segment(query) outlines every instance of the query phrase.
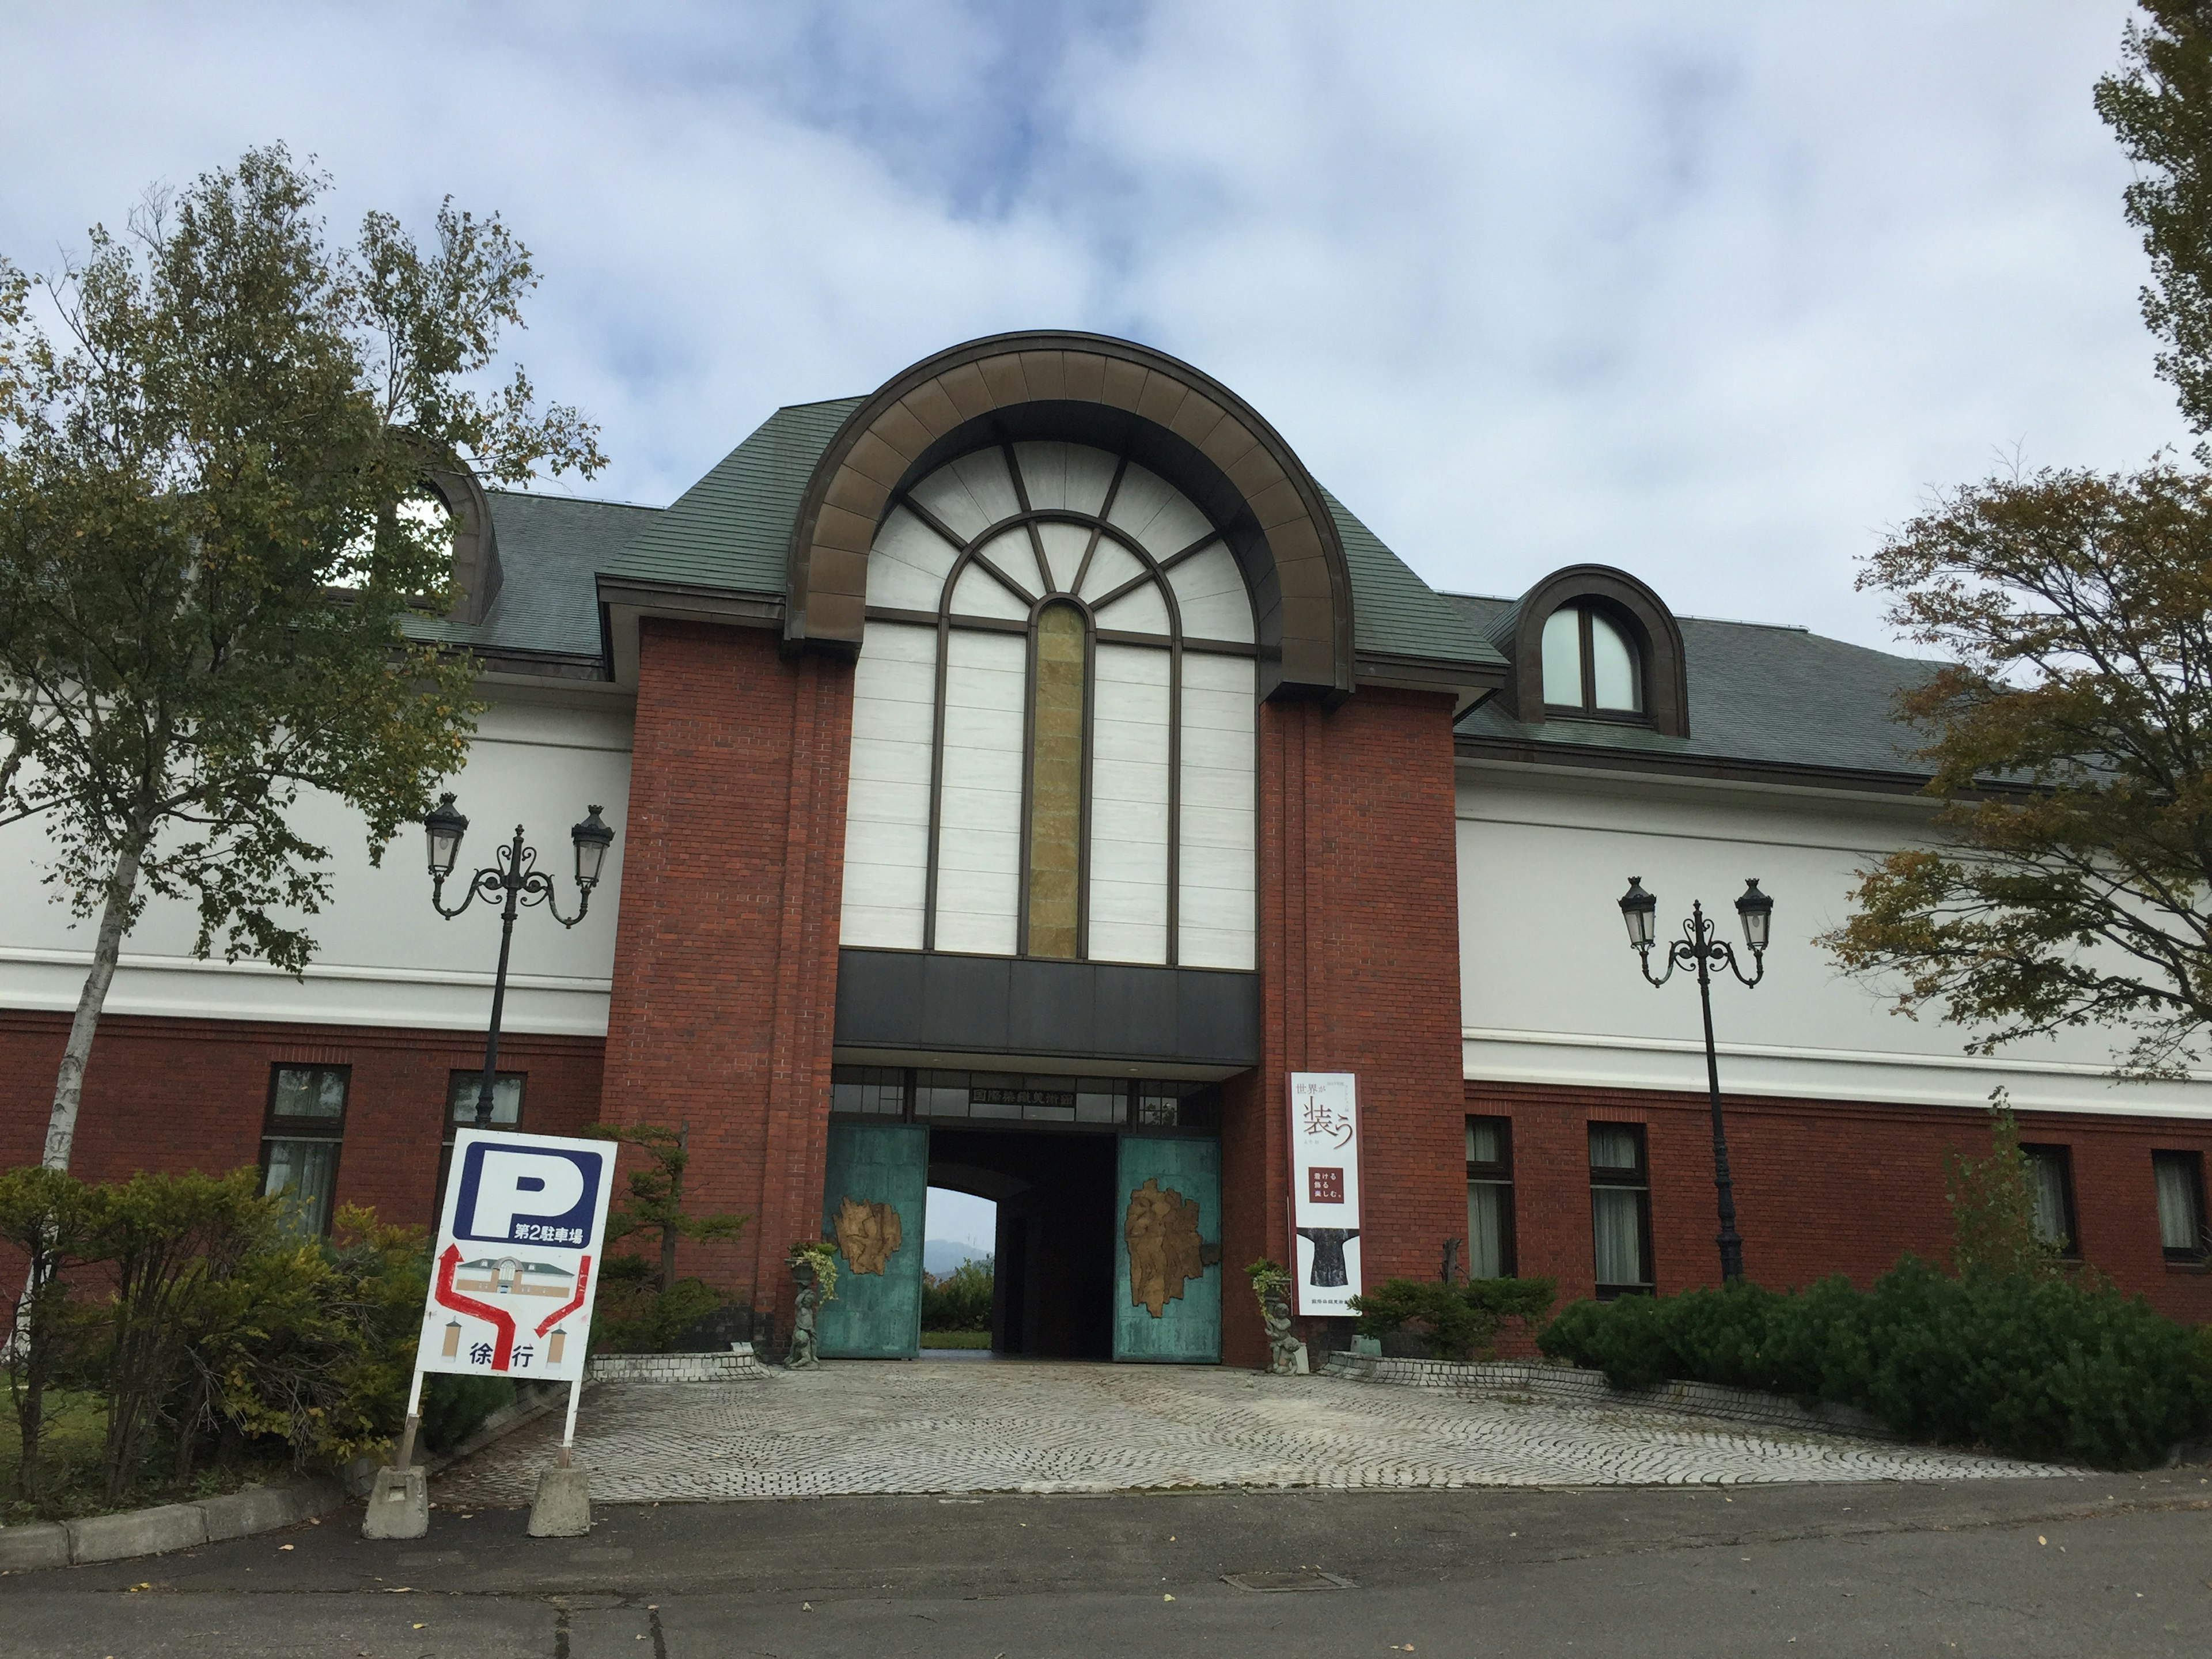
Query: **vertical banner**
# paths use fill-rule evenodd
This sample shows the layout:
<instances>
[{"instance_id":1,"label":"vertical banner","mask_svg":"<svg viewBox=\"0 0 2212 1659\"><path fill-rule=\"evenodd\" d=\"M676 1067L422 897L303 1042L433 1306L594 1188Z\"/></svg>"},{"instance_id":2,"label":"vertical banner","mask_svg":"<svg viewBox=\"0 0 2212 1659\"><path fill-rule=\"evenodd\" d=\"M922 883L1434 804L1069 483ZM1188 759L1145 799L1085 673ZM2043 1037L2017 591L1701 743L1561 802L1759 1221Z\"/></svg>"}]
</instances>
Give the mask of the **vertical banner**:
<instances>
[{"instance_id":1,"label":"vertical banner","mask_svg":"<svg viewBox=\"0 0 2212 1659\"><path fill-rule=\"evenodd\" d=\"M1355 1074L1294 1072L1289 1080L1291 1205L1297 1314L1340 1316L1350 1314L1349 1299L1361 1291L1358 1130Z\"/></svg>"},{"instance_id":2,"label":"vertical banner","mask_svg":"<svg viewBox=\"0 0 2212 1659\"><path fill-rule=\"evenodd\" d=\"M463 1129L456 1136L446 1205L433 1252L431 1282L417 1352L417 1370L572 1382L581 1380L617 1150L612 1142Z\"/></svg>"}]
</instances>

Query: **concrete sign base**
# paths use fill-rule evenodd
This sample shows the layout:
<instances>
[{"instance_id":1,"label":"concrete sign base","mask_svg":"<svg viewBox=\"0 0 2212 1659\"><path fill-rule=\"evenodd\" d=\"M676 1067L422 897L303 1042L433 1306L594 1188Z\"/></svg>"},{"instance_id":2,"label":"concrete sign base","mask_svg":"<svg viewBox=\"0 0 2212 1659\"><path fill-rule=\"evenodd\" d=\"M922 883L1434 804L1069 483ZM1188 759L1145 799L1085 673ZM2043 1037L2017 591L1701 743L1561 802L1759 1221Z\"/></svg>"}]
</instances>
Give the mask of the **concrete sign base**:
<instances>
[{"instance_id":1,"label":"concrete sign base","mask_svg":"<svg viewBox=\"0 0 2212 1659\"><path fill-rule=\"evenodd\" d=\"M403 1471L389 1468L379 1470L367 1506L362 1533L368 1539L417 1539L427 1534L428 1518L426 1474L419 1465Z\"/></svg>"},{"instance_id":2,"label":"concrete sign base","mask_svg":"<svg viewBox=\"0 0 2212 1659\"><path fill-rule=\"evenodd\" d=\"M589 1533L591 1523L588 1471L581 1466L549 1468L541 1473L529 1520L528 1534L533 1538L582 1536Z\"/></svg>"}]
</instances>

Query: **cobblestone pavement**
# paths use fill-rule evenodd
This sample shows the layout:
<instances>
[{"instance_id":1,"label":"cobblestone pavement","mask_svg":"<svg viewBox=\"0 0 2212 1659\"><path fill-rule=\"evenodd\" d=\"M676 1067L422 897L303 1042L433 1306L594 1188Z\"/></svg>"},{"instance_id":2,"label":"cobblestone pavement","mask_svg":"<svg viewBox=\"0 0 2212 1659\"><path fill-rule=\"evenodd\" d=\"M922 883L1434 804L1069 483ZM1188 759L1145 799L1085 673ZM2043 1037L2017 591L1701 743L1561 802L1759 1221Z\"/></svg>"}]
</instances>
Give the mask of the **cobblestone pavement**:
<instances>
[{"instance_id":1,"label":"cobblestone pavement","mask_svg":"<svg viewBox=\"0 0 2212 1659\"><path fill-rule=\"evenodd\" d=\"M1566 1486L1956 1480L2074 1473L2055 1466L1740 1425L1638 1408L1540 1403L1493 1395L1379 1386L1321 1376L1280 1378L1224 1368L930 1360L841 1363L738 1385L601 1383L584 1396L576 1445L599 1502L641 1502L878 1493L1075 1492L1163 1488ZM558 1437L557 1411L434 1480L432 1498L441 1504L526 1504Z\"/></svg>"}]
</instances>

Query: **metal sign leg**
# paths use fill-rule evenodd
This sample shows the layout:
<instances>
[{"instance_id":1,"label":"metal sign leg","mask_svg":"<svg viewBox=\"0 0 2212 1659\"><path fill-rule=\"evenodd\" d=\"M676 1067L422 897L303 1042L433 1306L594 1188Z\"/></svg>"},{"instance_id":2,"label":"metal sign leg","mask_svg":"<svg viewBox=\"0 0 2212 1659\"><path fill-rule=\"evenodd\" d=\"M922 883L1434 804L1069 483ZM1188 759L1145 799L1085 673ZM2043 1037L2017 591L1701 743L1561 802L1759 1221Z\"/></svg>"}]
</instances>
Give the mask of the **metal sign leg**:
<instances>
[{"instance_id":1,"label":"metal sign leg","mask_svg":"<svg viewBox=\"0 0 2212 1659\"><path fill-rule=\"evenodd\" d=\"M404 1472L410 1465L420 1421L420 1404L425 1374L418 1363L413 1373L402 1437L393 1468Z\"/></svg>"},{"instance_id":2,"label":"metal sign leg","mask_svg":"<svg viewBox=\"0 0 2212 1659\"><path fill-rule=\"evenodd\" d=\"M571 1380L564 1426L559 1456L560 1467L570 1467L572 1461L572 1451L580 1393L581 1378Z\"/></svg>"}]
</instances>

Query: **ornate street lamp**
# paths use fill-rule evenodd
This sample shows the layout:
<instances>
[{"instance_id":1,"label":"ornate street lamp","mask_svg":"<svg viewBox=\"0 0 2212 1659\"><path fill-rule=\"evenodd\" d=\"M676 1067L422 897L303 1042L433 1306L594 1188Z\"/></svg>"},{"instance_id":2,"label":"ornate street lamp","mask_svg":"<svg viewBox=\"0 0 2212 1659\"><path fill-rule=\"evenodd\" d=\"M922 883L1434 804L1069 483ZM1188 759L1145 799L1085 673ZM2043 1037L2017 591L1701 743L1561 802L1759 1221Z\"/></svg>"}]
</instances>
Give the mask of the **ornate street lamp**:
<instances>
[{"instance_id":1,"label":"ornate street lamp","mask_svg":"<svg viewBox=\"0 0 2212 1659\"><path fill-rule=\"evenodd\" d=\"M537 854L525 845L523 826L517 824L512 842L496 851L494 865L478 869L469 878L466 896L451 909L442 903L442 888L453 871L469 820L455 807L455 795L447 792L424 818L434 907L448 920L459 916L479 896L503 894L502 931L482 1077L476 1109L476 1127L487 1129L492 1122L497 1056L512 932L520 907L541 903L565 929L579 925L587 913L590 894L599 880L604 860L616 833L599 819L600 806L590 805L586 818L572 827L575 880L580 891L579 908L574 918L562 916L556 903L554 878L534 868Z\"/></svg>"},{"instance_id":2,"label":"ornate street lamp","mask_svg":"<svg viewBox=\"0 0 2212 1659\"><path fill-rule=\"evenodd\" d=\"M1747 946L1754 957L1754 974L1744 976L1731 944L1717 939L1716 927L1696 901L1682 934L1668 946L1666 972L1655 977L1650 970L1650 956L1656 945L1656 898L1641 886L1640 878L1632 877L1629 890L1619 902L1632 948L1637 951L1644 977L1656 988L1667 982L1678 967L1694 966L1701 999L1719 1225L1717 1242L1723 1282L1735 1283L1743 1278L1741 1239L1738 1233L1717 1073L1710 993L1712 966L1722 963L1748 988L1764 979L1764 952L1769 943L1772 899L1759 890L1758 878L1750 878L1735 904Z\"/></svg>"}]
</instances>

